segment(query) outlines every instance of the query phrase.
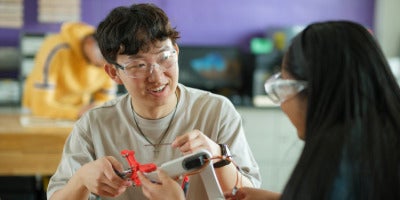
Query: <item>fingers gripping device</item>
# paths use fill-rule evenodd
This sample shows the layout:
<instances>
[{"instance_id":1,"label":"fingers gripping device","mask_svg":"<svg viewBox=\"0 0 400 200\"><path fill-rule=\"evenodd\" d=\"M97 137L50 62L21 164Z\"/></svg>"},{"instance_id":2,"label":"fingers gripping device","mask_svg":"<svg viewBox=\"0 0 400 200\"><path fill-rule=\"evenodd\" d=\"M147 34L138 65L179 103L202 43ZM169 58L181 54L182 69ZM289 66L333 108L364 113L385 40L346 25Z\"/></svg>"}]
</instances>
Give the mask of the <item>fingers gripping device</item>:
<instances>
[{"instance_id":1,"label":"fingers gripping device","mask_svg":"<svg viewBox=\"0 0 400 200\"><path fill-rule=\"evenodd\" d=\"M178 177L182 175L194 174L198 172L204 183L207 193L209 199L224 199L224 196L217 180L212 162L208 162L212 155L208 151L204 150L200 150L191 154L187 155L181 157L167 162L158 167L153 163L142 164L137 161L134 155L136 153L132 150L123 150L120 155L124 156L129 165L128 169L122 172L115 171L120 177L126 179L128 178L132 180L136 186L140 186L141 183L137 175L138 171L142 172L149 179L154 182L160 182L156 173L157 168L161 169L167 173L170 177L174 178ZM188 181L187 177L186 175L183 181Z\"/></svg>"}]
</instances>

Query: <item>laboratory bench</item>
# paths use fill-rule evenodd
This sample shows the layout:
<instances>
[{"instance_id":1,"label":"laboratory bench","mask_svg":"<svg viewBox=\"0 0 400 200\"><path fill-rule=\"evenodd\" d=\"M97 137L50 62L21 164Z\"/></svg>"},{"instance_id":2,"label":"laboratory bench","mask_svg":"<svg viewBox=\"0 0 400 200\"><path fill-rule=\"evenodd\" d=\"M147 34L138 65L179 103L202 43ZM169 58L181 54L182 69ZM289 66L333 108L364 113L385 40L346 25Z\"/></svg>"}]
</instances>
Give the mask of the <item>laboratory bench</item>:
<instances>
[{"instance_id":1,"label":"laboratory bench","mask_svg":"<svg viewBox=\"0 0 400 200\"><path fill-rule=\"evenodd\" d=\"M61 123L53 120L37 119L31 118L22 113L19 107L0 107L0 200L11 200L17 199L38 200L46 199L45 191L47 186L48 179L55 171L60 160L64 143L69 134L72 129L72 123L69 124L65 122Z\"/></svg>"}]
</instances>

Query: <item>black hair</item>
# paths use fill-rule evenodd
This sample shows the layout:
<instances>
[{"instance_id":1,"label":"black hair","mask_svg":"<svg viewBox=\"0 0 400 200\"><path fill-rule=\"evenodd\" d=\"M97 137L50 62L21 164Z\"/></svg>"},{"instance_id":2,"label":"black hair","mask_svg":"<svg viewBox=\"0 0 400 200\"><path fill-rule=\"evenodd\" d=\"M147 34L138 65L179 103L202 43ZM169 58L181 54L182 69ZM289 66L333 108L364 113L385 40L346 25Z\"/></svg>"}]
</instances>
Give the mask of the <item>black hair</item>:
<instances>
[{"instance_id":1,"label":"black hair","mask_svg":"<svg viewBox=\"0 0 400 200\"><path fill-rule=\"evenodd\" d=\"M283 193L282 199L400 199L400 89L381 50L379 45L369 30L360 24L348 21L329 21L314 23L308 26L294 38L285 56L283 69L296 79L308 81L308 88L301 95L307 98L307 109L305 139L304 149Z\"/></svg>"},{"instance_id":2,"label":"black hair","mask_svg":"<svg viewBox=\"0 0 400 200\"><path fill-rule=\"evenodd\" d=\"M129 55L134 55L141 51L146 52L150 49L151 45L158 41L163 41L169 38L174 45L179 37L179 32L172 28L169 19L164 11L155 5L153 4L134 4L128 7L123 6L113 9L103 21L99 25L96 32L96 37L101 51L106 60L112 63L116 61L116 57L120 54Z\"/></svg>"}]
</instances>

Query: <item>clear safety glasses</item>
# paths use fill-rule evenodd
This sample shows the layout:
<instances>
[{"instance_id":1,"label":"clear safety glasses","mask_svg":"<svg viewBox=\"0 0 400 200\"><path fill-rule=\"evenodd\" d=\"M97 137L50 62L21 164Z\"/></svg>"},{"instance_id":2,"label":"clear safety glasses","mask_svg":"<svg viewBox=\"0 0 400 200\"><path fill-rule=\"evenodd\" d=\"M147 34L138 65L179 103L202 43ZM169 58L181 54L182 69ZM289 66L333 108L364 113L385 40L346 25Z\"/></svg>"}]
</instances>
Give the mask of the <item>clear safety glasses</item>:
<instances>
[{"instance_id":1,"label":"clear safety glasses","mask_svg":"<svg viewBox=\"0 0 400 200\"><path fill-rule=\"evenodd\" d=\"M135 78L144 78L150 76L153 71L155 67L155 65L148 62L143 59L137 59L130 61L130 63L123 66L115 62L111 63L113 64L118 68L124 71L124 72L128 77ZM158 54L152 58L157 64L159 68L162 72L164 72L176 65L176 53L178 53L174 50L167 50L169 51L164 51L159 54Z\"/></svg>"},{"instance_id":2,"label":"clear safety glasses","mask_svg":"<svg viewBox=\"0 0 400 200\"><path fill-rule=\"evenodd\" d=\"M288 79L282 79L281 77L281 73L278 73L273 75L266 81L264 86L266 91L267 95L272 102L276 104L280 104L285 101L295 96L302 91L307 88L307 82L305 81L294 80Z\"/></svg>"}]
</instances>

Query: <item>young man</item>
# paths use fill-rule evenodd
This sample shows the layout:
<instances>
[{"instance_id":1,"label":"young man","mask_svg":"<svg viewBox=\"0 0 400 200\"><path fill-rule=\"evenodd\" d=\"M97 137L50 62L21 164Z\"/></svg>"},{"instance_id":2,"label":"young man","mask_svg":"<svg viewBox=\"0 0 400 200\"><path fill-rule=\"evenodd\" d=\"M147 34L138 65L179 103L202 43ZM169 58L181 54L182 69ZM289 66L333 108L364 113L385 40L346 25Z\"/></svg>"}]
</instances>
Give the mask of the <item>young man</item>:
<instances>
[{"instance_id":1,"label":"young man","mask_svg":"<svg viewBox=\"0 0 400 200\"><path fill-rule=\"evenodd\" d=\"M130 187L132 182L121 179L113 170L122 171L127 165L119 151L126 149L134 150L137 161L141 163L153 163L159 166L163 163L201 149L206 149L215 157L220 157L230 149L235 162L242 170L238 171L233 163L218 159L213 160L217 177L223 191L231 191L236 186L260 187L260 179L258 167L250 150L242 127L241 118L229 100L222 96L184 86L178 83L179 69L178 63L179 49L176 41L180 34L172 27L166 14L159 8L151 4L136 4L129 7L117 7L99 25L96 36L102 53L108 62L106 69L107 73L116 83L124 85L128 93L118 98L90 111L79 120L67 141L59 168L51 179L48 189L48 197L52 199L61 199L67 197L71 199L93 199L95 195L103 197L114 197L118 199L145 199L141 187ZM191 175L187 195L188 199L205 199L207 195L202 181L199 175Z\"/></svg>"},{"instance_id":2,"label":"young man","mask_svg":"<svg viewBox=\"0 0 400 200\"><path fill-rule=\"evenodd\" d=\"M94 37L95 28L87 24L79 22L72 22L63 24L59 33L47 36L41 47L35 57L35 64L24 85L23 102L23 108L28 109L31 114L35 116L75 120L90 108L103 103L116 97L116 88L113 82L104 71L105 60L101 54L96 40Z\"/></svg>"}]
</instances>

